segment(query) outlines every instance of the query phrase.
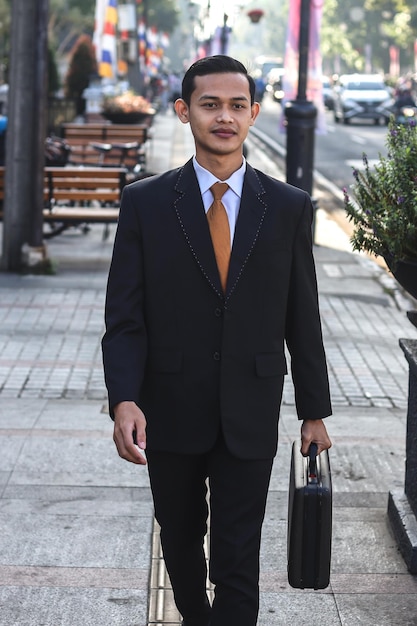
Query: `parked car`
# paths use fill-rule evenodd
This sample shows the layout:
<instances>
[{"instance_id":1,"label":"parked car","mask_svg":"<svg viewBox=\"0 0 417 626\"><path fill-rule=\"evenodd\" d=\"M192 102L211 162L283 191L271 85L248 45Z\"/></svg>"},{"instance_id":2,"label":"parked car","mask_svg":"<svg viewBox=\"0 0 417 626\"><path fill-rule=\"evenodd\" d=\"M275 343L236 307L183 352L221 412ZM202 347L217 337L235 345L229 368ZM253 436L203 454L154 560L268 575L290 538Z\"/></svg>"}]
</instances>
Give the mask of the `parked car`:
<instances>
[{"instance_id":1,"label":"parked car","mask_svg":"<svg viewBox=\"0 0 417 626\"><path fill-rule=\"evenodd\" d=\"M329 110L333 110L334 106L334 100L333 91L330 79L326 76L322 76L322 93L324 106Z\"/></svg>"},{"instance_id":2,"label":"parked car","mask_svg":"<svg viewBox=\"0 0 417 626\"><path fill-rule=\"evenodd\" d=\"M281 67L279 68L277 67L270 70L267 77L266 91L272 95L273 99L277 102L281 102L284 97L283 80L284 73L285 69Z\"/></svg>"},{"instance_id":3,"label":"parked car","mask_svg":"<svg viewBox=\"0 0 417 626\"><path fill-rule=\"evenodd\" d=\"M346 125L354 118L373 120L375 124L383 123L388 124L392 111L394 100L390 89L384 82L382 77L377 74L351 74L341 76L334 90L334 119L336 123L343 121Z\"/></svg>"},{"instance_id":4,"label":"parked car","mask_svg":"<svg viewBox=\"0 0 417 626\"><path fill-rule=\"evenodd\" d=\"M261 71L258 69L251 73L255 83L255 101L262 102L265 93L266 85L266 79L262 77Z\"/></svg>"},{"instance_id":5,"label":"parked car","mask_svg":"<svg viewBox=\"0 0 417 626\"><path fill-rule=\"evenodd\" d=\"M263 55L259 55L255 60L255 69L260 70L262 78L266 80L269 73L271 69L279 67L280 69L283 65L283 61L281 57L269 56Z\"/></svg>"}]
</instances>

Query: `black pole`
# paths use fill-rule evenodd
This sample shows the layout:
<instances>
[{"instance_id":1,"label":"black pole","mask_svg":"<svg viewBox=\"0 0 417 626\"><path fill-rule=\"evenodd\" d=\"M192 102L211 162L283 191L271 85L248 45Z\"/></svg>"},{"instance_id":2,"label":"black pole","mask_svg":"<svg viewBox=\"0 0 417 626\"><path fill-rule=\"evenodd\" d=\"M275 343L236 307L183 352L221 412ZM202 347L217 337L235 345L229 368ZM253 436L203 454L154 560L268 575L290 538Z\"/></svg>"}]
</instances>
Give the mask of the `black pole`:
<instances>
[{"instance_id":1,"label":"black pole","mask_svg":"<svg viewBox=\"0 0 417 626\"><path fill-rule=\"evenodd\" d=\"M47 98L47 23L49 0L14 0L12 4L12 19L10 61L11 66L6 147L4 216L1 268L6 271L21 271L28 264L23 252L26 246L36 252L36 258L44 260L46 256L42 228L44 203L43 199L44 187L43 181L44 145L46 130Z\"/></svg>"},{"instance_id":2,"label":"black pole","mask_svg":"<svg viewBox=\"0 0 417 626\"><path fill-rule=\"evenodd\" d=\"M37 4L36 41L35 45L36 61L35 86L34 93L36 102L32 105L35 109L36 132L34 140L33 155L35 163L41 163L42 167L34 167L34 197L33 201L34 207L31 217L31 235L28 243L32 246L40 248L43 246L43 218L44 196L44 172L43 168L45 147L45 139L47 132L47 117L44 112L48 97L48 28L49 0L38 0Z\"/></svg>"},{"instance_id":3,"label":"black pole","mask_svg":"<svg viewBox=\"0 0 417 626\"><path fill-rule=\"evenodd\" d=\"M310 0L301 0L300 9L299 45L299 70L298 83L297 100L306 101L308 73L309 34L310 20Z\"/></svg>"},{"instance_id":4,"label":"black pole","mask_svg":"<svg viewBox=\"0 0 417 626\"><path fill-rule=\"evenodd\" d=\"M285 109L287 136L286 165L287 173L287 182L306 191L311 195L313 182L314 146L314 137L317 114L317 110L313 102L308 101L306 97L308 70L309 37L310 17L310 0L301 0L299 42L299 65L298 88L296 100L287 102Z\"/></svg>"},{"instance_id":5,"label":"black pole","mask_svg":"<svg viewBox=\"0 0 417 626\"><path fill-rule=\"evenodd\" d=\"M224 13L223 18L223 24L221 32L221 54L225 55L227 51L228 35L228 26L227 28L228 15Z\"/></svg>"},{"instance_id":6,"label":"black pole","mask_svg":"<svg viewBox=\"0 0 417 626\"><path fill-rule=\"evenodd\" d=\"M138 39L138 6L135 0L130 0L125 4L130 4L133 6L134 14L134 22L132 30L128 33L128 40L129 50L126 58L128 70L127 71L127 76L130 87L137 93L144 95L144 85L145 81L140 62L140 57L138 53L139 40ZM145 49L144 58L146 61L146 50L147 44L146 40L147 18L147 1L143 0L141 4L142 15L145 26ZM131 44L135 53L131 56L130 49Z\"/></svg>"}]
</instances>

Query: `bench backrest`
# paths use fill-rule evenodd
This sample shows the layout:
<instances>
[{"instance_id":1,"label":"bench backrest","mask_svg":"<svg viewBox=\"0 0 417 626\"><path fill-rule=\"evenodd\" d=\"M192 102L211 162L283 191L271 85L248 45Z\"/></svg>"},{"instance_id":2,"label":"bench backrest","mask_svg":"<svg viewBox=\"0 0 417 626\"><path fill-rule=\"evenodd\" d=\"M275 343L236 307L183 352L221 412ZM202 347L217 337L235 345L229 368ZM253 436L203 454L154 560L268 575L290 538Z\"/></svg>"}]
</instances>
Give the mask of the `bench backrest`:
<instances>
[{"instance_id":1,"label":"bench backrest","mask_svg":"<svg viewBox=\"0 0 417 626\"><path fill-rule=\"evenodd\" d=\"M46 208L51 208L58 203L72 203L89 202L94 200L116 206L120 203L121 193L126 183L126 170L122 168L111 168L89 167L84 168L58 167L44 167L44 199ZM0 166L0 200L4 200L4 180L5 166Z\"/></svg>"},{"instance_id":2,"label":"bench backrest","mask_svg":"<svg viewBox=\"0 0 417 626\"><path fill-rule=\"evenodd\" d=\"M92 142L115 143L137 142L139 145L143 145L149 138L149 127L145 125L135 124L130 125L126 124L98 124L94 123L82 124L67 123L62 125L64 139L74 145L78 142L78 145L84 145Z\"/></svg>"},{"instance_id":3,"label":"bench backrest","mask_svg":"<svg viewBox=\"0 0 417 626\"><path fill-rule=\"evenodd\" d=\"M97 201L115 206L120 203L121 193L126 183L126 170L122 168L98 168L44 167L44 184L46 204L51 209L56 203L75 203Z\"/></svg>"},{"instance_id":4,"label":"bench backrest","mask_svg":"<svg viewBox=\"0 0 417 626\"><path fill-rule=\"evenodd\" d=\"M141 124L125 124L93 123L83 124L67 123L62 125L63 138L70 149L69 162L75 164L110 166L116 167L122 165L132 169L139 163L146 161L144 148L149 138L149 126ZM108 144L114 147L108 151L100 151L93 147L94 143ZM122 149L119 145L136 143L136 146L128 150Z\"/></svg>"}]
</instances>

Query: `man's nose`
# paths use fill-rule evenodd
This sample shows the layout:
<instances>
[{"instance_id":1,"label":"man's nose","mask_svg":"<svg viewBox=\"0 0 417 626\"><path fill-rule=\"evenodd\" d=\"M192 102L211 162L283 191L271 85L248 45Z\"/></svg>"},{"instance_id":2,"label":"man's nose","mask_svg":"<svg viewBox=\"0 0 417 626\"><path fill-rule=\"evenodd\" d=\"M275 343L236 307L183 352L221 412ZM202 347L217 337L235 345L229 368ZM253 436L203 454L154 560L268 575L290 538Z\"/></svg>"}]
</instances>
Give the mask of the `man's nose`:
<instances>
[{"instance_id":1,"label":"man's nose","mask_svg":"<svg viewBox=\"0 0 417 626\"><path fill-rule=\"evenodd\" d=\"M225 106L220 109L218 113L218 119L222 121L226 121L228 122L233 121L233 117L232 112L229 108Z\"/></svg>"}]
</instances>

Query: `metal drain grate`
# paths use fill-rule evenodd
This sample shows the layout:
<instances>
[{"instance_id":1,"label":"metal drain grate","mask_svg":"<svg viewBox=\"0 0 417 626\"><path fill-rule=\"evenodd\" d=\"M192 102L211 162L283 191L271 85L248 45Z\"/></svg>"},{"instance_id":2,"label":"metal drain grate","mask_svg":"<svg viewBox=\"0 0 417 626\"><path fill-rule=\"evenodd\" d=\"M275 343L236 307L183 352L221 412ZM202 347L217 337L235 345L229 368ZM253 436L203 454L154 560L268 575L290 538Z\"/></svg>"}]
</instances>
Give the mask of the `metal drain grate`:
<instances>
[{"instance_id":1,"label":"metal drain grate","mask_svg":"<svg viewBox=\"0 0 417 626\"><path fill-rule=\"evenodd\" d=\"M182 619L176 608L168 575L164 563L160 541L160 531L158 523L154 520L152 543L152 557L150 583L148 626L181 626ZM207 580L207 589L210 600L212 600L213 590L211 583ZM208 554L208 537L206 537L205 544L205 553Z\"/></svg>"}]
</instances>

